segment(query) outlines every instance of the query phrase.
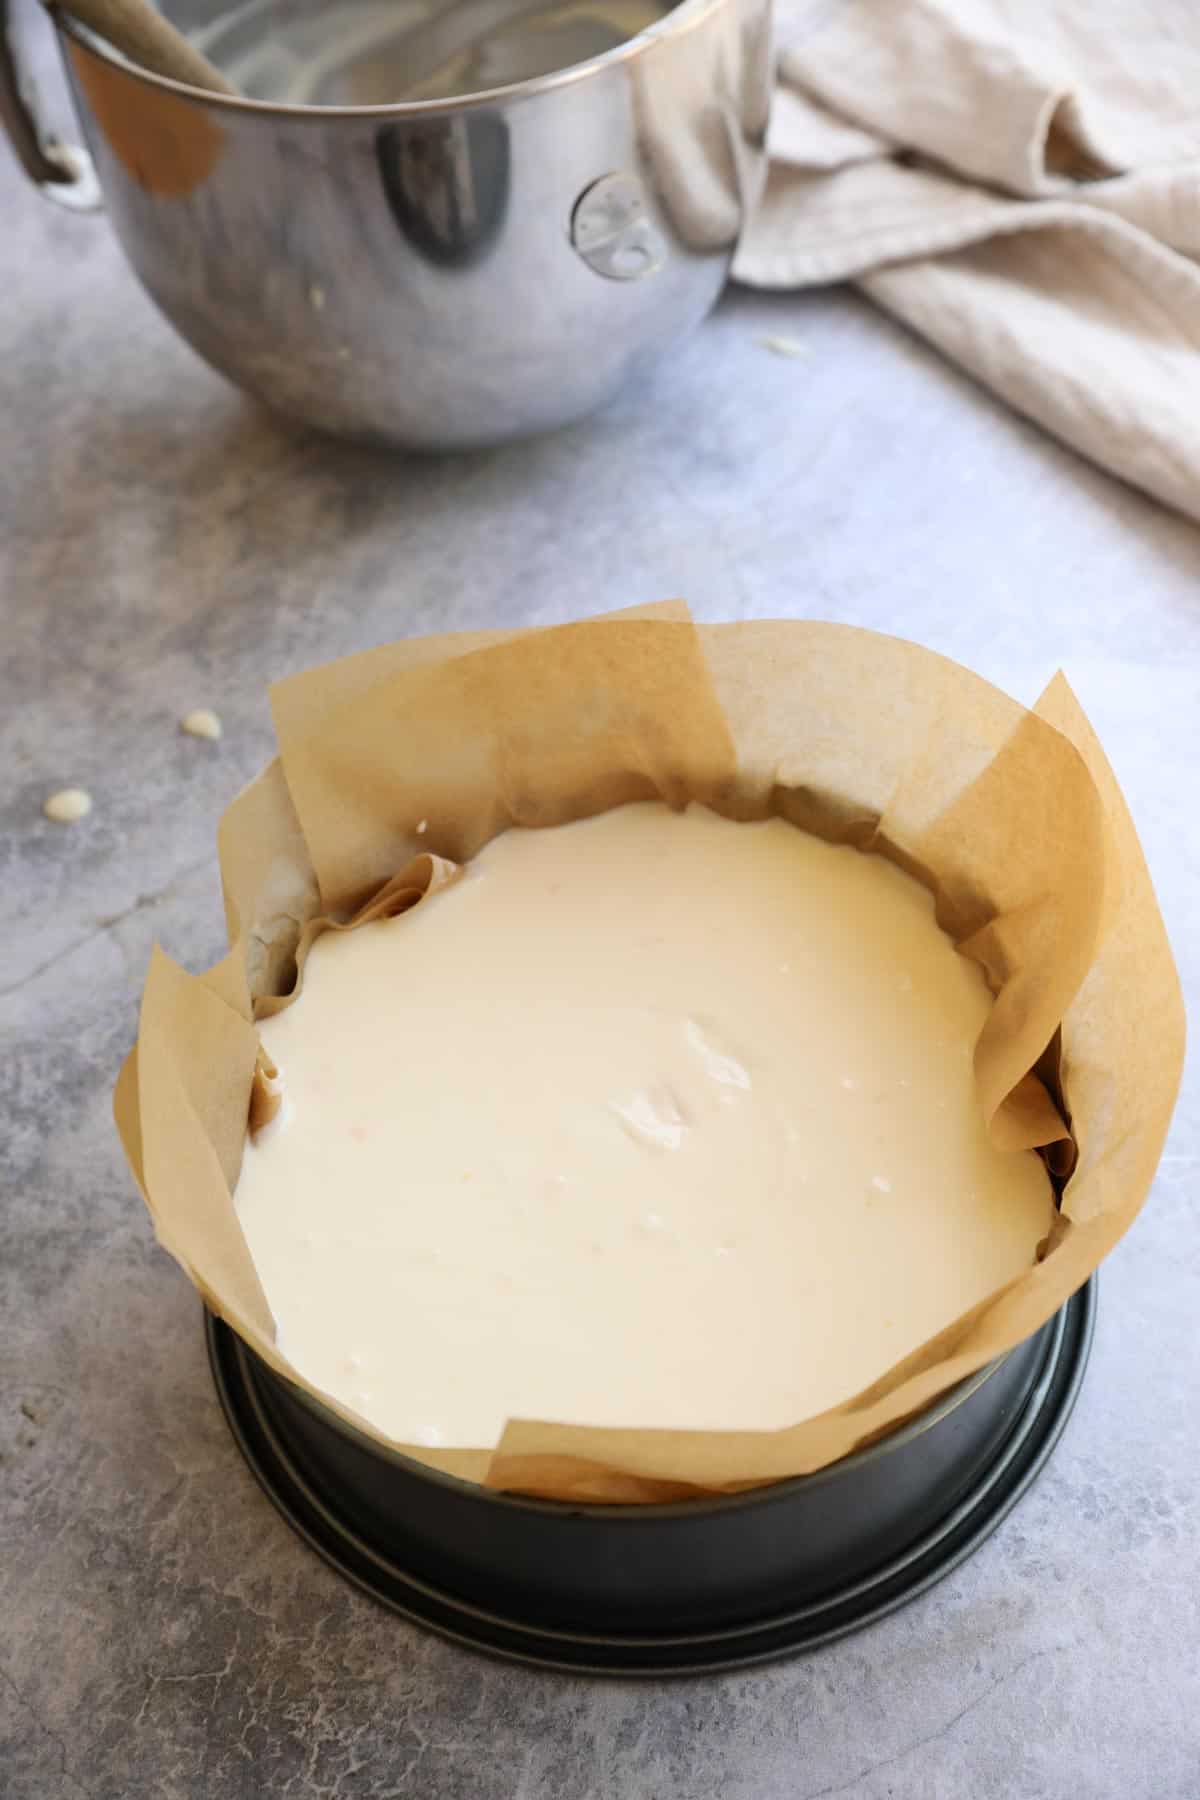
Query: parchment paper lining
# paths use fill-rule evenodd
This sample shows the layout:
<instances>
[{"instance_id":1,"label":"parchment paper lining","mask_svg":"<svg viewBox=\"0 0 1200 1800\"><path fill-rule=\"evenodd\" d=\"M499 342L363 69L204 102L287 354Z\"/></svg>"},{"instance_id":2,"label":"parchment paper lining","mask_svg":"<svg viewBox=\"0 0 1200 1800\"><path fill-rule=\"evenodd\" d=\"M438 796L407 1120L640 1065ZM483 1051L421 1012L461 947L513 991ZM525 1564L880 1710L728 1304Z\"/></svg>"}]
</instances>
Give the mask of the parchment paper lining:
<instances>
[{"instance_id":1,"label":"parchment paper lining","mask_svg":"<svg viewBox=\"0 0 1200 1800\"><path fill-rule=\"evenodd\" d=\"M741 1488L822 1467L885 1432L1037 1329L1090 1274L1136 1216L1153 1178L1181 1075L1185 1019L1173 959L1131 819L1100 745L1061 675L1029 711L958 665L901 639L807 620L696 627L677 604L539 631L401 641L280 682L270 694L281 755L228 808L218 843L232 951L213 971L192 977L156 948L145 985L137 1043L119 1079L113 1108L126 1150L162 1241L207 1301L271 1366L306 1387L275 1349L273 1324L231 1201L252 1106L258 1123L273 1105L254 1020L287 1004L314 935L414 906L507 825L548 826L637 799L698 800L738 820L778 814L821 836L889 856L931 886L942 925L984 969L996 1000L975 1052L979 1101L1001 1148L1040 1147L1064 1183L1059 1223L1039 1262L840 1407L776 1433L613 1430L513 1419L498 1445L449 1451L394 1444L408 1456L467 1479L568 1500L646 1501ZM365 1422L319 1393L315 1396L376 1438Z\"/></svg>"}]
</instances>

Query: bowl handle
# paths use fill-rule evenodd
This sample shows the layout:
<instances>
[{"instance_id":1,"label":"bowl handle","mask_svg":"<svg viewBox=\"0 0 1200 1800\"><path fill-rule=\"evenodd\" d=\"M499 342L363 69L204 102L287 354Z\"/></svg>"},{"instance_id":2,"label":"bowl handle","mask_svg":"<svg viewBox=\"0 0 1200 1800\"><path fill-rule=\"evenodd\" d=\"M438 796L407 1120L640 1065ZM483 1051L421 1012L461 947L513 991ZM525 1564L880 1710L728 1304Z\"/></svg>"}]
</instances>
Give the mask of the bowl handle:
<instances>
[{"instance_id":1,"label":"bowl handle","mask_svg":"<svg viewBox=\"0 0 1200 1800\"><path fill-rule=\"evenodd\" d=\"M9 0L0 0L0 116L21 167L47 198L73 211L99 210L103 200L91 158L81 145L69 144L41 131L36 114L36 100L19 66L12 37Z\"/></svg>"}]
</instances>

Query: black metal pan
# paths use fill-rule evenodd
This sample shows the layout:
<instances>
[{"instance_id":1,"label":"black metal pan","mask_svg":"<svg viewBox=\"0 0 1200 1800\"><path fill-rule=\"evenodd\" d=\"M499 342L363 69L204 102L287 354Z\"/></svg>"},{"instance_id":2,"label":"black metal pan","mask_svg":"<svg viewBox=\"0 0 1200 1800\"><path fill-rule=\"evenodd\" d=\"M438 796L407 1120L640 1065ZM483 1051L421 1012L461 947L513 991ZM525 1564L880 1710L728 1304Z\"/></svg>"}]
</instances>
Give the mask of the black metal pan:
<instances>
[{"instance_id":1,"label":"black metal pan","mask_svg":"<svg viewBox=\"0 0 1200 1800\"><path fill-rule=\"evenodd\" d=\"M570 1505L500 1494L440 1474L377 1445L268 1368L222 1322L208 1318L210 1357L221 1402L243 1454L278 1509L327 1561L388 1606L460 1641L541 1666L623 1673L669 1674L745 1665L828 1640L903 1604L952 1569L993 1530L1043 1466L1070 1413L1086 1365L1095 1311L1095 1278L1038 1334L946 1395L914 1422L823 1471L742 1494L651 1506Z\"/></svg>"}]
</instances>

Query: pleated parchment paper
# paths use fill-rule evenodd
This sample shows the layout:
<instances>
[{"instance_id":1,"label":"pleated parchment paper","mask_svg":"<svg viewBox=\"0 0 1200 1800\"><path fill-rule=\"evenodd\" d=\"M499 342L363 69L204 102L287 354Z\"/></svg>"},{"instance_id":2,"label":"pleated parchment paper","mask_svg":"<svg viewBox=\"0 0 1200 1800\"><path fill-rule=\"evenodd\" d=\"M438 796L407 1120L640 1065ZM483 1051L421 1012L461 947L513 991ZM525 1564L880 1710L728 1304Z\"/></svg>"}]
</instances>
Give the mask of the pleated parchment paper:
<instances>
[{"instance_id":1,"label":"pleated parchment paper","mask_svg":"<svg viewBox=\"0 0 1200 1800\"><path fill-rule=\"evenodd\" d=\"M977 1098L1001 1147L1040 1147L1062 1187L1060 1217L1039 1261L841 1406L777 1432L594 1429L514 1418L497 1444L457 1450L396 1445L420 1462L490 1485L568 1499L646 1501L740 1488L819 1468L888 1430L1042 1325L1085 1280L1132 1222L1151 1185L1178 1087L1185 1023L1173 958L1133 825L1101 746L1061 675L1029 711L959 665L898 638L817 622L758 622L698 627L673 604L550 629L402 641L284 680L271 691L280 755L227 809L218 842L232 951L210 972L191 976L156 948L142 999L139 1034L114 1096L118 1129L161 1240L207 1301L271 1367L300 1381L275 1348L273 1323L231 1201L251 1109L267 1107L255 1020L287 1003L314 933L411 907L507 825L550 826L634 800L699 801L739 820L778 814L820 835L890 856L934 889L941 924L985 971L995 999L976 1049ZM354 1413L318 1395L344 1417L378 1438Z\"/></svg>"}]
</instances>

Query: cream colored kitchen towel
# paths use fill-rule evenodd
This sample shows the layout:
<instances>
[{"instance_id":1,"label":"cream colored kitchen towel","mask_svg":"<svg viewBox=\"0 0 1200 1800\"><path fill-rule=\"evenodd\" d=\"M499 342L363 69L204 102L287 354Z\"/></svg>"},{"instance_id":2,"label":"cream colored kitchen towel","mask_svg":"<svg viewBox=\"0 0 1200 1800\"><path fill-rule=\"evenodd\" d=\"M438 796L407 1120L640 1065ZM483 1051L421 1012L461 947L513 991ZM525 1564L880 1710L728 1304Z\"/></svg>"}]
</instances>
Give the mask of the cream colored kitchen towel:
<instances>
[{"instance_id":1,"label":"cream colored kitchen towel","mask_svg":"<svg viewBox=\"0 0 1200 1800\"><path fill-rule=\"evenodd\" d=\"M1100 464L1187 514L1200 518L1200 29L1200 0L805 0L782 19L780 81L770 132L771 170L767 190L739 251L734 274L751 285L783 289L849 280L1030 418Z\"/></svg>"}]
</instances>

